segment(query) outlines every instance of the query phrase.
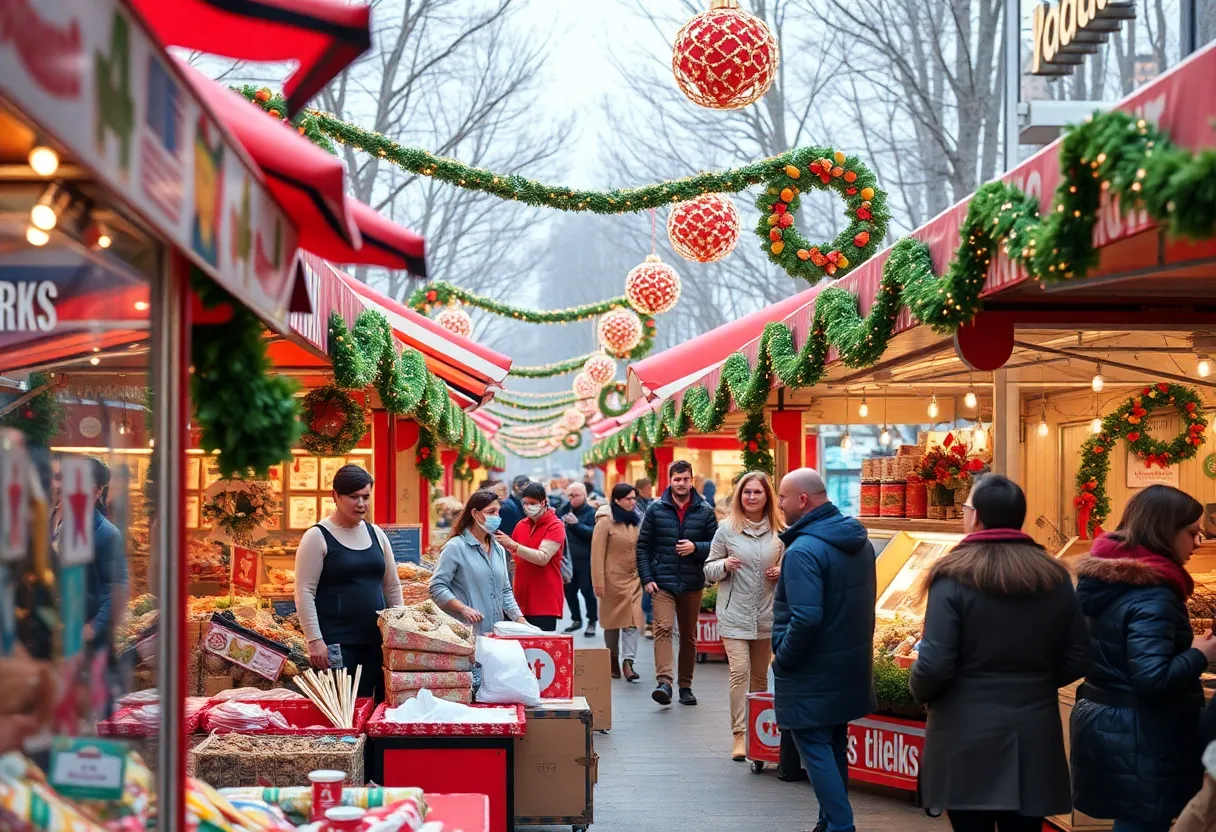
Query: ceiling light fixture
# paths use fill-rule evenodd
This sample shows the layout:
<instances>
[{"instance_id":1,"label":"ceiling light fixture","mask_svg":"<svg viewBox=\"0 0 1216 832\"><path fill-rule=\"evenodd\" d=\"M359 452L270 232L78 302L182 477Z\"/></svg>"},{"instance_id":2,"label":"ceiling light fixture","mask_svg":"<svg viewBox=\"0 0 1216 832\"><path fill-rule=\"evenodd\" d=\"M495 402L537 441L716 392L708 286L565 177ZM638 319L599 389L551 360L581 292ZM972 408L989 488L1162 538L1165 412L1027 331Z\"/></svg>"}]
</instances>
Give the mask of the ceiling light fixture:
<instances>
[{"instance_id":1,"label":"ceiling light fixture","mask_svg":"<svg viewBox=\"0 0 1216 832\"><path fill-rule=\"evenodd\" d=\"M58 170L60 163L59 155L52 147L36 142L29 152L27 159L30 166L37 175L47 177L54 175Z\"/></svg>"}]
</instances>

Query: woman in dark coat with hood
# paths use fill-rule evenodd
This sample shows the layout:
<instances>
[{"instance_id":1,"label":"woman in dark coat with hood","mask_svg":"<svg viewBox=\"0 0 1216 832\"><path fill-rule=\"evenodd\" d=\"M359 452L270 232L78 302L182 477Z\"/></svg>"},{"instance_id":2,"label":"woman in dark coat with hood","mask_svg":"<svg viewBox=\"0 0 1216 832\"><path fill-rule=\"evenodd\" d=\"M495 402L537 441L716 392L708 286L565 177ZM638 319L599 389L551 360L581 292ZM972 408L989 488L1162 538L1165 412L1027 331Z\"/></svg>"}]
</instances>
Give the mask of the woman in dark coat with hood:
<instances>
[{"instance_id":1,"label":"woman in dark coat with hood","mask_svg":"<svg viewBox=\"0 0 1216 832\"><path fill-rule=\"evenodd\" d=\"M1216 656L1216 641L1210 634L1194 639L1185 602L1195 587L1184 567L1199 544L1203 506L1176 488L1155 484L1136 494L1128 503L1116 532L1098 538L1078 569L1077 592L1088 621L1095 657L1092 667L1078 691L1070 725L1073 789L1076 808L1093 817L1114 819L1115 832L1164 832L1202 784L1199 720L1204 698L1199 678Z\"/></svg>"},{"instance_id":2,"label":"woman in dark coat with hood","mask_svg":"<svg viewBox=\"0 0 1216 832\"><path fill-rule=\"evenodd\" d=\"M923 805L947 810L954 831L1040 832L1044 816L1068 812L1071 807L1068 769L1058 705L1058 688L1078 680L1089 663L1089 637L1068 570L1021 530L1026 514L1026 499L1020 487L1003 476L989 474L978 480L963 508L965 539L930 568L923 585L928 601L920 653L911 671L910 690L929 709L920 782Z\"/></svg>"}]
</instances>

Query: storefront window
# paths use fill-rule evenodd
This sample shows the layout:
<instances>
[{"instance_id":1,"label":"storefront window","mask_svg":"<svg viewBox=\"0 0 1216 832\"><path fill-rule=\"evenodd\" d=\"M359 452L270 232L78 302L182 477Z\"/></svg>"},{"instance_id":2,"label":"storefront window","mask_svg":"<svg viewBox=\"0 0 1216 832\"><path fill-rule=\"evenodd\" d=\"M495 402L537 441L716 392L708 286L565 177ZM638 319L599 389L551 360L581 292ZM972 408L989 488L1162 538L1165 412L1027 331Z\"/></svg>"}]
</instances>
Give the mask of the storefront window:
<instances>
[{"instance_id":1,"label":"storefront window","mask_svg":"<svg viewBox=\"0 0 1216 832\"><path fill-rule=\"evenodd\" d=\"M0 752L24 753L2 758L6 766L38 766L53 788L42 796L53 816L71 817L78 805L109 821L147 811L161 716L157 705L155 640L157 556L152 543L157 514L152 464L156 441L148 374L152 363L153 279L162 268L163 249L133 220L81 175L70 159L58 158L61 174L0 185L0 427L0 483L4 496L0 615L4 624L2 685L8 689L0 719L10 721ZM0 110L0 164L24 164L38 137L10 111ZM87 764L97 777L91 785L83 773ZM119 764L130 747L141 754ZM34 784L34 774L16 781Z\"/></svg>"}]
</instances>

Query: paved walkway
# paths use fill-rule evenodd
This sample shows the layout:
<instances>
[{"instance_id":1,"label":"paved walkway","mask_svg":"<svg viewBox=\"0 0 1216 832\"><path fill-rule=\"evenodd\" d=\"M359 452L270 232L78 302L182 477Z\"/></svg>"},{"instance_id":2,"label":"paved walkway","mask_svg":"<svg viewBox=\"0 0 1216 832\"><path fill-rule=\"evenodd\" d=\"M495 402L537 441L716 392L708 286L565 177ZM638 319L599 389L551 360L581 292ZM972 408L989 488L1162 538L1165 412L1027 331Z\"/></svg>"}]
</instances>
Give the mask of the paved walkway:
<instances>
[{"instance_id":1,"label":"paved walkway","mask_svg":"<svg viewBox=\"0 0 1216 832\"><path fill-rule=\"evenodd\" d=\"M704 832L736 832L741 829L780 832L801 832L814 828L818 807L808 783L781 783L771 765L759 774L752 773L749 764L730 760L731 738L728 713L728 671L724 661L697 665L694 686L699 705L660 707L650 699L653 682L653 642L642 639L636 668L643 678L633 685L614 679L613 728L608 734L595 734L596 751L600 758L592 832L657 832L668 828ZM944 818L932 820L905 798L858 787L850 792L859 832L945 832L950 828ZM575 644L602 646L602 638L588 639L579 634Z\"/></svg>"}]
</instances>

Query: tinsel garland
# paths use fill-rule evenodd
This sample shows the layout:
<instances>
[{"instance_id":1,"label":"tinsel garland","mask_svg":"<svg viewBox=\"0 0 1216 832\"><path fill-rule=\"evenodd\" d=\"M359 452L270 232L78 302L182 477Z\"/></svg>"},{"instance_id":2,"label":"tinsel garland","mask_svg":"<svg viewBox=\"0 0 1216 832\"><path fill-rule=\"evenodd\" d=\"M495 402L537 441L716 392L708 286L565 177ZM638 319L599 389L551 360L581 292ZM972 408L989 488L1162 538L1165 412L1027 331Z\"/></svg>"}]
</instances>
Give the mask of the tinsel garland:
<instances>
[{"instance_id":1,"label":"tinsel garland","mask_svg":"<svg viewBox=\"0 0 1216 832\"><path fill-rule=\"evenodd\" d=\"M741 352L727 358L713 393L701 386L688 388L678 409L672 400L589 449L583 460L591 465L658 446L667 439L684 437L690 429L709 434L719 429L733 399L738 408L749 412L763 407L774 380L792 389L813 386L822 378L829 347L835 347L843 364L855 369L874 365L886 350L901 306L907 306L915 318L940 334L951 334L980 311L980 294L997 247L1043 284L1087 276L1098 260L1092 236L1102 192L1108 190L1124 212L1140 207L1174 235L1196 238L1212 237L1216 226L1216 150L1195 153L1173 146L1162 132L1132 114L1112 110L1069 130L1060 152L1062 175L1049 216L1040 219L1037 200L1010 184L997 181L982 186L970 200L960 231L960 245L942 277L936 276L928 247L914 238L904 238L894 246L884 266L877 294L866 318L860 317L857 297L841 287L829 287L817 296L809 337L798 348L792 331L781 323L769 323L762 332L755 370Z\"/></svg>"},{"instance_id":2,"label":"tinsel garland","mask_svg":"<svg viewBox=\"0 0 1216 832\"><path fill-rule=\"evenodd\" d=\"M475 477L473 469L469 465L469 460L465 454L462 452L457 454L457 458L453 465L453 479L459 481L471 482Z\"/></svg>"},{"instance_id":3,"label":"tinsel garland","mask_svg":"<svg viewBox=\"0 0 1216 832\"><path fill-rule=\"evenodd\" d=\"M329 349L336 385L347 389L360 390L373 384L387 412L412 419L425 429L433 457L437 440L464 453L488 468L502 467L503 458L476 424L451 399L443 382L426 367L425 358L418 351L407 348L397 355L390 326L382 314L366 309L358 317L352 330L348 331L341 315L332 312L329 322ZM442 476L442 468L437 459L431 459L424 472L433 482Z\"/></svg>"},{"instance_id":4,"label":"tinsel garland","mask_svg":"<svg viewBox=\"0 0 1216 832\"><path fill-rule=\"evenodd\" d=\"M513 366L507 375L520 378L546 378L559 376L580 370L588 358L595 353L590 353L548 364L524 366Z\"/></svg>"},{"instance_id":5,"label":"tinsel garland","mask_svg":"<svg viewBox=\"0 0 1216 832\"><path fill-rule=\"evenodd\" d=\"M511 414L487 407L484 409L487 414L501 420L505 424L541 424L554 422L562 417L565 408L561 408L555 412L541 415L529 416Z\"/></svg>"},{"instance_id":6,"label":"tinsel garland","mask_svg":"<svg viewBox=\"0 0 1216 832\"><path fill-rule=\"evenodd\" d=\"M46 388L0 418L0 427L17 429L25 435L30 443L48 448L52 439L61 432L67 411L59 402L57 396L57 385L50 373L43 372L30 373L26 384L30 391Z\"/></svg>"},{"instance_id":7,"label":"tinsel garland","mask_svg":"<svg viewBox=\"0 0 1216 832\"><path fill-rule=\"evenodd\" d=\"M772 477L774 470L774 461L771 452L771 437L762 411L750 412L736 433L742 449L741 458L744 471L762 471Z\"/></svg>"},{"instance_id":8,"label":"tinsel garland","mask_svg":"<svg viewBox=\"0 0 1216 832\"><path fill-rule=\"evenodd\" d=\"M432 483L442 482L444 475L444 470L440 460L438 436L430 427L420 426L419 436L415 448L415 462L419 473Z\"/></svg>"},{"instance_id":9,"label":"tinsel garland","mask_svg":"<svg viewBox=\"0 0 1216 832\"><path fill-rule=\"evenodd\" d=\"M411 296L407 305L421 314L429 315L434 307L450 306L454 301L502 316L535 324L572 323L597 317L615 308L630 308L625 295L596 303L556 310L533 310L504 303L442 281L433 281L418 289Z\"/></svg>"},{"instance_id":10,"label":"tinsel garland","mask_svg":"<svg viewBox=\"0 0 1216 832\"><path fill-rule=\"evenodd\" d=\"M1204 414L1202 396L1193 388L1162 382L1144 388L1102 419L1102 430L1083 441L1081 462L1075 479L1076 493L1074 499L1079 525L1084 522L1084 532L1088 537L1109 516L1110 500L1106 490L1106 482L1110 467L1110 452L1119 439L1125 440L1128 450L1150 467L1157 465L1164 468L1195 457L1204 443L1204 434L1209 422ZM1169 443L1151 437L1143 424L1153 410L1174 407L1178 412L1183 428Z\"/></svg>"},{"instance_id":11,"label":"tinsel garland","mask_svg":"<svg viewBox=\"0 0 1216 832\"><path fill-rule=\"evenodd\" d=\"M546 411L556 409L563 409L577 404L580 400L578 396L571 392L557 394L555 398L546 401L526 402L519 402L501 393L495 395L494 399L495 403L519 410L530 411ZM512 395L523 395L517 392Z\"/></svg>"},{"instance_id":12,"label":"tinsel garland","mask_svg":"<svg viewBox=\"0 0 1216 832\"><path fill-rule=\"evenodd\" d=\"M190 377L190 396L195 409L194 421L200 430L200 445L204 451L217 454L216 462L221 478L266 477L270 468L291 458L291 451L301 434L300 405L295 396L296 382L273 371L260 318L199 271L192 267L192 287L207 309L224 304L231 310L231 318L223 324L193 326L191 332L192 373Z\"/></svg>"},{"instance_id":13,"label":"tinsel garland","mask_svg":"<svg viewBox=\"0 0 1216 832\"><path fill-rule=\"evenodd\" d=\"M378 132L366 130L320 110L306 110L292 122L306 137L320 133L334 141L383 159L409 172L469 190L481 191L505 200L561 210L612 215L637 212L692 199L707 193L736 193L763 182L767 187L758 200L763 216L757 231L770 258L793 276L816 282L824 273L841 277L873 253L886 236L888 218L884 192L877 188L877 177L857 158L831 147L803 147L740 167L627 189L597 190L576 189L474 167L418 148L404 147ZM804 240L793 225L799 202L798 193L807 187L832 189L843 198L849 223L834 241L815 247ZM280 116L287 111L283 99L268 90L245 87L237 90L266 110ZM778 201L786 205L787 220L770 224L765 219ZM820 263L818 253L821 248L826 259Z\"/></svg>"}]
</instances>

